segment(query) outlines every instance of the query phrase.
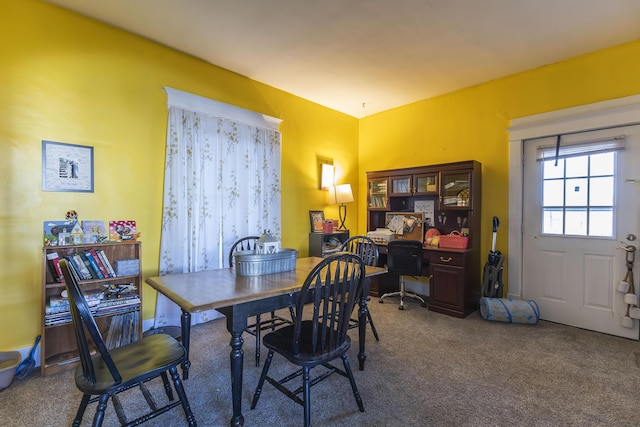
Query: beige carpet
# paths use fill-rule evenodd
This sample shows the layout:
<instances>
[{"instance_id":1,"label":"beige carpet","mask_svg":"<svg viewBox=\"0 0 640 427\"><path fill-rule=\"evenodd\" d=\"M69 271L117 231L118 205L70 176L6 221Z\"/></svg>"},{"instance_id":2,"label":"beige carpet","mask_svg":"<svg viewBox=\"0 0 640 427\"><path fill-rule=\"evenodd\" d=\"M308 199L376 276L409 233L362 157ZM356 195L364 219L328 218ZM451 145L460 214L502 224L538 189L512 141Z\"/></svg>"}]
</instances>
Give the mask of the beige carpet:
<instances>
[{"instance_id":1,"label":"beige carpet","mask_svg":"<svg viewBox=\"0 0 640 427\"><path fill-rule=\"evenodd\" d=\"M376 343L371 332L367 334L367 361L365 371L357 371L357 334L353 332L350 359L365 406L365 413L359 413L346 379L335 375L312 389L312 424L320 426L640 426L640 370L636 364L637 342L546 322L534 326L483 321L477 311L466 319L458 319L430 312L411 300L404 311L399 311L393 298L381 305L373 298L370 306L381 340ZM195 328L192 335L192 368L190 378L185 384L199 426L228 426L231 415L228 333L222 318ZM35 376L17 381L0 393L0 426L70 426L80 399L70 372L42 378ZM257 409L249 410L252 394L260 372L253 364L254 338L246 334L243 406L246 426L294 426L302 424L302 409L266 383ZM151 426L184 426L183 412L177 409L145 424ZM140 391L132 390L122 399L129 415L134 415L141 402ZM272 371L288 372L292 367L276 355ZM104 426L118 425L111 405ZM162 389L156 383L151 388L158 401L163 400ZM89 425L96 407L90 405L83 425Z\"/></svg>"}]
</instances>

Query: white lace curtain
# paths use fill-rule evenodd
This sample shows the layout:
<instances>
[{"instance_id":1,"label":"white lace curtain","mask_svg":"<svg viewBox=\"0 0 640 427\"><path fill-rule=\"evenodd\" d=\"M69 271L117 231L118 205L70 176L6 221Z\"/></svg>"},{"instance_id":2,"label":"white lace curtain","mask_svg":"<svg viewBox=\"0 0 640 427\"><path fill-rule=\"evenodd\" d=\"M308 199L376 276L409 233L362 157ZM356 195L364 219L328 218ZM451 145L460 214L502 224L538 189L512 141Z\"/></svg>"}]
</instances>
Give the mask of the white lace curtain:
<instances>
[{"instance_id":1,"label":"white lace curtain","mask_svg":"<svg viewBox=\"0 0 640 427\"><path fill-rule=\"evenodd\" d=\"M160 274L184 273L228 267L228 250L237 239L250 235L259 235L267 228L278 238L281 234L280 221L280 161L281 149L279 132L269 125L262 126L222 117L216 117L209 112L195 112L169 103L164 190L164 201L160 255ZM180 308L159 293L156 308L155 327L180 324ZM192 324L203 322L222 316L218 311L212 311L192 314ZM224 105L205 99L203 110L207 110L209 105ZM232 111L247 112L226 105Z\"/></svg>"}]
</instances>

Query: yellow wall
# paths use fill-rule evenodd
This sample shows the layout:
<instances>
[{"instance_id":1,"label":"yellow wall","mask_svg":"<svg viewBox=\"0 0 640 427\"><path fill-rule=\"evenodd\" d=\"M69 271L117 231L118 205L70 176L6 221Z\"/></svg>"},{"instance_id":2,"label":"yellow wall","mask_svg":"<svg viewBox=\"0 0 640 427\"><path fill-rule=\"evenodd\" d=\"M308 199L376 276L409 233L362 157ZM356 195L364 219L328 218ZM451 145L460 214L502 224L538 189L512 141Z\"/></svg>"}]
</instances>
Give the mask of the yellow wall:
<instances>
[{"instance_id":1,"label":"yellow wall","mask_svg":"<svg viewBox=\"0 0 640 427\"><path fill-rule=\"evenodd\" d=\"M640 93L640 41L618 46L472 87L377 114L360 120L359 166L361 178L368 171L473 159L481 162L483 170L481 223L482 229L481 258L491 249L491 219L495 214L501 219L496 248L507 253L508 205L508 173L509 145L507 129L511 119ZM359 225L366 226L366 206L363 200L358 209ZM362 179L359 184L360 195L366 195L366 180Z\"/></svg>"},{"instance_id":2,"label":"yellow wall","mask_svg":"<svg viewBox=\"0 0 640 427\"><path fill-rule=\"evenodd\" d=\"M0 0L0 59L0 148L0 179L3 183L0 220L0 296L1 350L30 346L40 327L42 222L62 218L69 209L77 210L81 219L135 219L143 236L143 276L157 275L161 216L166 117L164 85L283 119L282 185L283 245L307 254L308 210L323 209L328 217L337 217L337 207L326 205L326 193L317 189L317 158L335 159L338 183L352 183L357 202L349 205L348 229L366 231L366 171L471 159L483 162L482 250L488 251L490 244L490 218L496 214L502 219L497 248L506 251L507 241L508 136L506 130L512 118L640 93L640 42L622 45L357 120L151 42L37 0ZM41 191L41 143L43 139L95 147L95 193L54 193ZM144 318L152 318L155 300L153 292L145 286Z\"/></svg>"},{"instance_id":3,"label":"yellow wall","mask_svg":"<svg viewBox=\"0 0 640 427\"><path fill-rule=\"evenodd\" d=\"M282 165L283 246L297 248L303 256L308 251L309 209L325 209L328 215L337 208L326 206L326 192L317 189L317 156L332 158L342 171L345 182L357 182L357 154L358 120L248 79L173 50L40 1L30 0L0 0L0 56L2 63L0 70L0 176L3 187L0 208L0 296L0 350L29 347L40 330L42 227L45 220L62 220L69 209L76 209L81 219L135 219L142 234L144 278L157 275L158 269L166 122L166 97L162 87L171 87L283 119ZM43 192L41 174L41 140L46 140L93 146L95 151L95 193ZM155 293L145 285L144 319L152 318L155 306ZM348 227L357 228L356 215L351 216Z\"/></svg>"}]
</instances>

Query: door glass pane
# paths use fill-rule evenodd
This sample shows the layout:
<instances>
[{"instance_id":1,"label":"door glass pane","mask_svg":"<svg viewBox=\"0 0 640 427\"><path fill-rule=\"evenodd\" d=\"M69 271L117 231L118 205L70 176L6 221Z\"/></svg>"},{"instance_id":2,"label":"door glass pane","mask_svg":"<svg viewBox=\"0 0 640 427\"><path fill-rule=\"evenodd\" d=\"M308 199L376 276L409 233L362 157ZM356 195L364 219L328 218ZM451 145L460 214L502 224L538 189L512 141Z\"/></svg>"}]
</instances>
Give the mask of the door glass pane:
<instances>
[{"instance_id":1,"label":"door glass pane","mask_svg":"<svg viewBox=\"0 0 640 427\"><path fill-rule=\"evenodd\" d=\"M561 208L543 208L543 233L548 234L563 234L563 220L564 222L563 209Z\"/></svg>"},{"instance_id":2,"label":"door glass pane","mask_svg":"<svg viewBox=\"0 0 640 427\"><path fill-rule=\"evenodd\" d=\"M610 175L614 175L614 153L612 152L607 153L595 154L591 156L590 174L591 176Z\"/></svg>"},{"instance_id":3,"label":"door glass pane","mask_svg":"<svg viewBox=\"0 0 640 427\"><path fill-rule=\"evenodd\" d=\"M566 206L587 206L587 178L581 178L577 179L566 179L566 198L565 202Z\"/></svg>"},{"instance_id":4,"label":"door glass pane","mask_svg":"<svg viewBox=\"0 0 640 427\"><path fill-rule=\"evenodd\" d=\"M576 235L587 236L587 208L584 209L567 209L565 214L566 218L565 230L565 234L570 235Z\"/></svg>"},{"instance_id":5,"label":"door glass pane","mask_svg":"<svg viewBox=\"0 0 640 427\"><path fill-rule=\"evenodd\" d=\"M558 163L556 167L555 160L550 160L544 161L544 168L543 172L545 179L562 178L564 177L564 159L558 159Z\"/></svg>"},{"instance_id":6,"label":"door glass pane","mask_svg":"<svg viewBox=\"0 0 640 427\"><path fill-rule=\"evenodd\" d=\"M589 205L594 206L612 206L613 204L614 181L612 175L607 177L591 178L590 182L589 197Z\"/></svg>"},{"instance_id":7,"label":"door glass pane","mask_svg":"<svg viewBox=\"0 0 640 427\"><path fill-rule=\"evenodd\" d=\"M543 206L563 206L564 202L564 180L550 180L548 181L544 181L543 186Z\"/></svg>"},{"instance_id":8,"label":"door glass pane","mask_svg":"<svg viewBox=\"0 0 640 427\"><path fill-rule=\"evenodd\" d=\"M566 177L583 177L588 175L588 156L582 156L578 157L572 157L565 159L566 163Z\"/></svg>"},{"instance_id":9,"label":"door glass pane","mask_svg":"<svg viewBox=\"0 0 640 427\"><path fill-rule=\"evenodd\" d=\"M590 210L589 215L589 236L595 236L608 237L613 235L613 208L595 208Z\"/></svg>"}]
</instances>

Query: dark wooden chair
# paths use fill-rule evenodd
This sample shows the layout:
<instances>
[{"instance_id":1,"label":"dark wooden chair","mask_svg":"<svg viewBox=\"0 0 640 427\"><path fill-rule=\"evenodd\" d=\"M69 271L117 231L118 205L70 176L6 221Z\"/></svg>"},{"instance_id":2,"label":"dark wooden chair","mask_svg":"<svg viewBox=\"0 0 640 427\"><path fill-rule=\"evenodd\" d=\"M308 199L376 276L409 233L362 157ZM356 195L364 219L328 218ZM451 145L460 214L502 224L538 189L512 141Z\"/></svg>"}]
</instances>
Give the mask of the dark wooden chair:
<instances>
[{"instance_id":1,"label":"dark wooden chair","mask_svg":"<svg viewBox=\"0 0 640 427\"><path fill-rule=\"evenodd\" d=\"M378 301L382 303L384 298L395 296L400 296L400 302L399 309L404 310L404 297L415 299L421 302L422 307L426 307L426 303L424 299L415 293L405 291L405 275L418 276L422 275L422 242L415 240L393 240L388 243L387 263L388 273L399 274L399 291L383 294Z\"/></svg>"},{"instance_id":2,"label":"dark wooden chair","mask_svg":"<svg viewBox=\"0 0 640 427\"><path fill-rule=\"evenodd\" d=\"M361 257L366 266L377 266L379 255L379 249L375 242L367 236L353 236L345 241L342 245L340 250L356 254ZM379 337L369 310L366 308L366 321L370 326L376 340L379 341ZM350 329L358 327L359 323L358 319L352 318L350 321ZM366 282L364 288L369 290L371 278L365 278ZM368 301L370 297L366 296Z\"/></svg>"},{"instance_id":3,"label":"dark wooden chair","mask_svg":"<svg viewBox=\"0 0 640 427\"><path fill-rule=\"evenodd\" d=\"M79 285L79 280L74 270L70 268L66 259L61 259L60 265L65 281L81 365L75 371L76 386L83 394L73 425L79 427L88 404L98 402L96 413L93 420L93 426L101 426L110 397L120 423L124 425L136 425L149 420L181 404L189 427L197 425L176 367L184 361L186 352L183 346L174 338L165 334L150 335L132 343L114 349L108 350ZM128 421L117 394L121 392L139 386L150 409L148 413L132 421ZM161 376L169 403L159 408L144 383ZM166 372L170 374L179 400L174 400L172 389Z\"/></svg>"},{"instance_id":4,"label":"dark wooden chair","mask_svg":"<svg viewBox=\"0 0 640 427\"><path fill-rule=\"evenodd\" d=\"M256 315L254 323L249 324L245 330L248 333L256 337L255 367L260 365L261 349L261 332L267 330L273 331L278 327L293 323L293 308L290 308L291 320L278 316L272 310L270 318L266 320L261 317L261 314ZM234 243L229 252L229 266L234 267L234 254L243 251L254 251L256 247L256 243L260 238L257 236L249 236L240 239Z\"/></svg>"},{"instance_id":5,"label":"dark wooden chair","mask_svg":"<svg viewBox=\"0 0 640 427\"><path fill-rule=\"evenodd\" d=\"M364 406L352 373L347 355L351 340L348 335L350 315L360 300L365 276L365 265L361 258L355 254L340 252L325 258L310 272L303 285L297 302L294 324L264 335L263 343L269 350L250 408L255 409L266 380L289 398L304 407L304 425L309 427L311 406L310 390L312 386L336 373L348 378L359 409L364 413ZM294 364L302 368L280 380L272 378L268 374L274 353L278 353ZM320 365L326 369L314 379L309 378L311 369ZM287 388L286 383L301 376L302 384L294 389ZM342 359L344 369L333 366L330 362L338 358Z\"/></svg>"}]
</instances>

